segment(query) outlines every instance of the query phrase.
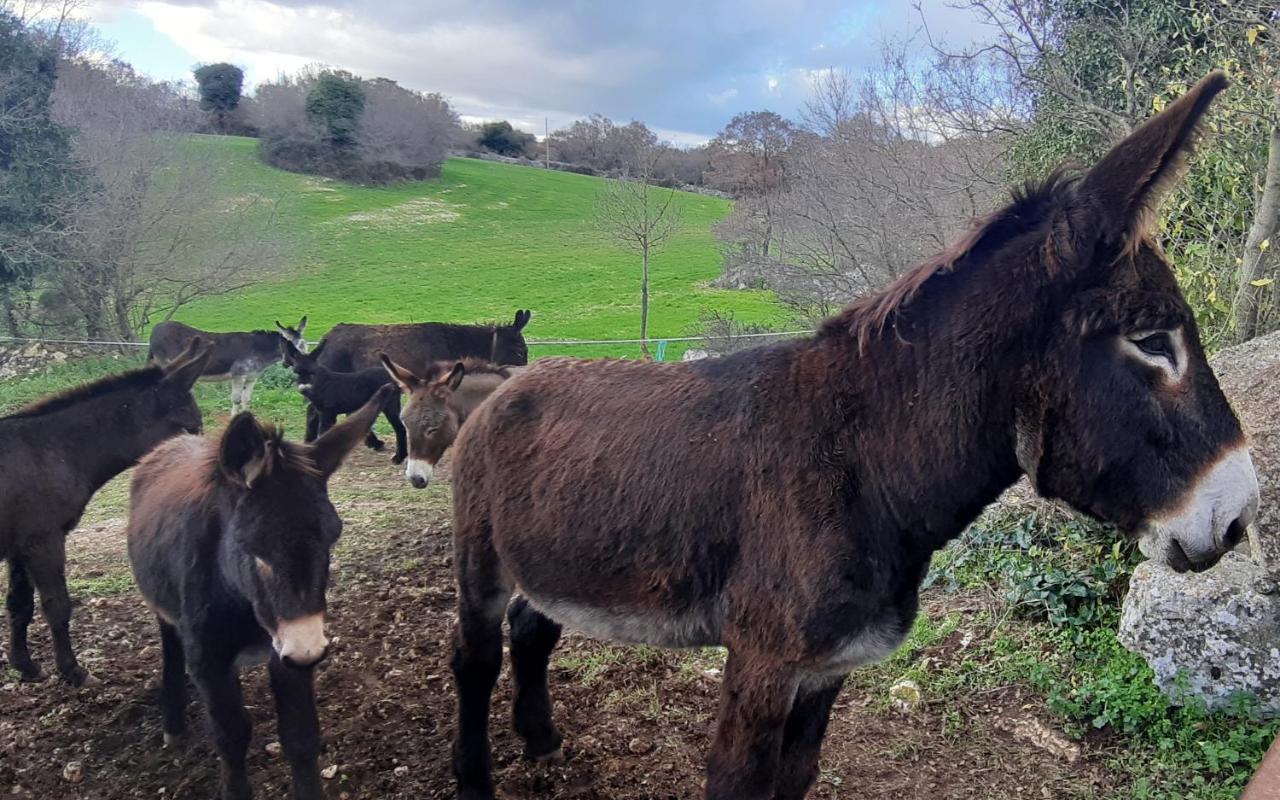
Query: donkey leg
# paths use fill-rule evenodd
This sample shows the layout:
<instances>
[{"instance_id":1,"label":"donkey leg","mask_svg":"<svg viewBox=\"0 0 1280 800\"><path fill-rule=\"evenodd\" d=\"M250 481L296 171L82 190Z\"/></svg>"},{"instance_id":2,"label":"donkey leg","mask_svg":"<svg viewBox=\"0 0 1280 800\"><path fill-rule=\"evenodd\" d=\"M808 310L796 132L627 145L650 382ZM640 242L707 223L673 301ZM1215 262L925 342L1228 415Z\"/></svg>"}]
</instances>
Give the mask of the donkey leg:
<instances>
[{"instance_id":1,"label":"donkey leg","mask_svg":"<svg viewBox=\"0 0 1280 800\"><path fill-rule=\"evenodd\" d=\"M306 430L304 440L307 443L313 442L318 437L320 420L318 411L314 405L308 404L306 411Z\"/></svg>"},{"instance_id":2,"label":"donkey leg","mask_svg":"<svg viewBox=\"0 0 1280 800\"><path fill-rule=\"evenodd\" d=\"M231 415L234 416L244 410L243 397L243 376L237 375L233 375L230 380L231 388Z\"/></svg>"},{"instance_id":3,"label":"donkey leg","mask_svg":"<svg viewBox=\"0 0 1280 800\"><path fill-rule=\"evenodd\" d=\"M66 583L65 570L65 536L60 530L44 536L39 552L27 554L26 565L31 579L39 593L42 611L50 629L58 672L64 681L73 686L80 686L91 680L89 673L79 665L72 646L69 629L71 614L71 601Z\"/></svg>"},{"instance_id":4,"label":"donkey leg","mask_svg":"<svg viewBox=\"0 0 1280 800\"><path fill-rule=\"evenodd\" d=\"M389 423L393 429L396 443L396 450L392 460L392 464L401 464L407 458L407 432L399 416L398 408L389 409L384 414ZM398 407L398 401L395 405Z\"/></svg>"},{"instance_id":5,"label":"donkey leg","mask_svg":"<svg viewBox=\"0 0 1280 800\"><path fill-rule=\"evenodd\" d=\"M773 796L786 724L796 692L798 676L788 666L774 659L750 657L731 651L726 666L716 733L708 760L706 800L768 800Z\"/></svg>"},{"instance_id":6,"label":"donkey leg","mask_svg":"<svg viewBox=\"0 0 1280 800\"><path fill-rule=\"evenodd\" d=\"M166 747L175 745L186 732L187 678L184 648L179 632L175 627L162 619L158 619L161 637L162 657L163 666L162 671L161 701L163 717L163 739Z\"/></svg>"},{"instance_id":7,"label":"donkey leg","mask_svg":"<svg viewBox=\"0 0 1280 800\"><path fill-rule=\"evenodd\" d=\"M23 680L32 682L41 680L45 677L39 666L31 658L28 645L28 627L34 615L34 589L22 558L16 554L12 554L9 559L9 584L6 600L10 623L10 665L19 672Z\"/></svg>"},{"instance_id":8,"label":"donkey leg","mask_svg":"<svg viewBox=\"0 0 1280 800\"><path fill-rule=\"evenodd\" d=\"M250 410L253 391L259 375L246 375L242 380L241 399L242 410Z\"/></svg>"},{"instance_id":9,"label":"donkey leg","mask_svg":"<svg viewBox=\"0 0 1280 800\"><path fill-rule=\"evenodd\" d=\"M275 697L278 729L283 753L290 764L293 778L293 797L297 800L319 800L324 796L318 764L321 745L321 734L314 689L314 671L310 669L297 669L285 666L274 653L268 663L272 690Z\"/></svg>"},{"instance_id":10,"label":"donkey leg","mask_svg":"<svg viewBox=\"0 0 1280 800\"><path fill-rule=\"evenodd\" d=\"M775 786L774 800L803 800L817 776L819 755L833 705L844 683L844 675L833 680L810 686L802 685L798 690L784 729L781 762Z\"/></svg>"},{"instance_id":11,"label":"donkey leg","mask_svg":"<svg viewBox=\"0 0 1280 800\"><path fill-rule=\"evenodd\" d=\"M193 661L193 676L202 698L211 724L215 746L220 758L222 800L251 800L253 792L247 777L246 758L252 730L251 720L244 708L240 680L231 663L226 658L206 659L198 655Z\"/></svg>"},{"instance_id":12,"label":"donkey leg","mask_svg":"<svg viewBox=\"0 0 1280 800\"><path fill-rule=\"evenodd\" d=\"M452 667L458 699L458 716L453 761L459 800L493 800L492 763L488 731L488 721L492 691L500 671L502 658L502 619L511 591L498 576L499 566L492 552L471 556L459 551L459 571L458 620L455 628Z\"/></svg>"},{"instance_id":13,"label":"donkey leg","mask_svg":"<svg viewBox=\"0 0 1280 800\"><path fill-rule=\"evenodd\" d=\"M525 597L517 597L508 612L511 636L510 650L514 688L513 709L514 729L525 741L525 755L536 760L557 760L562 757L561 747L563 738L553 722L551 702L548 689L547 674L549 658L561 634L561 627L529 605Z\"/></svg>"}]
</instances>

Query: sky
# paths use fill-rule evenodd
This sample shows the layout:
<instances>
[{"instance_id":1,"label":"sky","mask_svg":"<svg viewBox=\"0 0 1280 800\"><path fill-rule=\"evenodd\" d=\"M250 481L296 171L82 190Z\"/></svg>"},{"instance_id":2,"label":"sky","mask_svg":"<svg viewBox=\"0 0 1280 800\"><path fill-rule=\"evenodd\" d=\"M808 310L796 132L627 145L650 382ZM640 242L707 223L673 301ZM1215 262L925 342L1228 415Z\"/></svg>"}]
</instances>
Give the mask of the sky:
<instances>
[{"instance_id":1,"label":"sky","mask_svg":"<svg viewBox=\"0 0 1280 800\"><path fill-rule=\"evenodd\" d=\"M519 128L541 134L547 118L552 130L595 112L621 122L638 119L675 144L696 145L715 135L736 112L767 109L794 117L802 107L814 79L827 69L867 70L877 64L879 40L920 35L922 12L933 34L952 45L965 45L982 34L971 15L951 8L947 0L494 0L328 0L92 0L86 12L123 60L156 79L187 80L195 64L229 60L245 69L249 86L315 63L346 69L365 77L387 77L411 89L442 93L466 120L508 119Z\"/></svg>"}]
</instances>

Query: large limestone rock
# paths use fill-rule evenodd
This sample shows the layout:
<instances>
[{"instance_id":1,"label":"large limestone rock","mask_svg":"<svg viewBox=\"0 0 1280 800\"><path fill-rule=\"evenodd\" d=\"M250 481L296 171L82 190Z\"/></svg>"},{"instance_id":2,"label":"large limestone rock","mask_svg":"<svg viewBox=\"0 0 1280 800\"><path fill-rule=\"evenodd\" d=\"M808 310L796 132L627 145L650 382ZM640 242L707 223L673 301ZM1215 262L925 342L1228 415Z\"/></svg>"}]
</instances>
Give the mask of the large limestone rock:
<instances>
[{"instance_id":1,"label":"large limestone rock","mask_svg":"<svg viewBox=\"0 0 1280 800\"><path fill-rule=\"evenodd\" d=\"M1258 474L1261 492L1260 517L1250 531L1250 542L1254 557L1272 573L1280 574L1280 331L1222 351L1211 361L1224 391L1232 403L1250 440L1252 454Z\"/></svg>"},{"instance_id":2,"label":"large limestone rock","mask_svg":"<svg viewBox=\"0 0 1280 800\"><path fill-rule=\"evenodd\" d=\"M1142 655L1155 672L1156 684L1175 701L1185 703L1191 697L1202 698L1211 709L1229 706L1234 695L1243 692L1257 698L1264 713L1280 714L1280 599L1275 582L1261 566L1241 553L1228 553L1219 565L1203 573L1178 573L1153 562L1142 563L1134 572L1122 616L1119 637L1124 646Z\"/></svg>"},{"instance_id":3,"label":"large limestone rock","mask_svg":"<svg viewBox=\"0 0 1280 800\"><path fill-rule=\"evenodd\" d=\"M1249 533L1250 559L1240 552L1228 554L1219 565L1203 573L1178 574L1165 567L1148 562L1136 568L1124 606L1119 638L1125 646L1143 655L1156 674L1156 682L1174 699L1185 703L1189 696L1202 698L1212 709L1225 706L1235 692L1246 692L1256 697L1263 711L1280 715L1280 594L1276 589L1280 574L1280 332L1223 351L1212 360L1222 386L1233 405L1249 438L1261 488L1261 514Z\"/></svg>"}]
</instances>

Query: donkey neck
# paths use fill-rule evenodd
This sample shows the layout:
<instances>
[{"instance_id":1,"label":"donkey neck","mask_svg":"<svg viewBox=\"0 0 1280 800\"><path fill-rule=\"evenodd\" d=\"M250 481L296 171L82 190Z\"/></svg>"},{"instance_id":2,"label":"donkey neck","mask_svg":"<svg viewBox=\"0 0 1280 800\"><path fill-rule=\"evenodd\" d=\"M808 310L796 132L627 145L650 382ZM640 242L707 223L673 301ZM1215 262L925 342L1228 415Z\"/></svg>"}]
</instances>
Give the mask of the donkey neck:
<instances>
[{"instance_id":1,"label":"donkey neck","mask_svg":"<svg viewBox=\"0 0 1280 800\"><path fill-rule=\"evenodd\" d=\"M155 420L144 419L130 407L142 400L138 392L120 391L94 398L31 420L59 433L50 439L49 448L60 456L63 462L77 464L77 472L93 492L136 462L158 441L154 434Z\"/></svg>"},{"instance_id":2,"label":"donkey neck","mask_svg":"<svg viewBox=\"0 0 1280 800\"><path fill-rule=\"evenodd\" d=\"M958 265L956 274L943 274L926 281L912 301L865 341L840 324L854 319L850 308L802 351L801 366L823 376L820 402L813 407L825 419L834 445L852 480L860 513L875 518L932 551L956 536L1021 475L1016 454L1015 411L1025 370L1048 323L1057 293L1049 283L1009 274L1008 259Z\"/></svg>"}]
</instances>

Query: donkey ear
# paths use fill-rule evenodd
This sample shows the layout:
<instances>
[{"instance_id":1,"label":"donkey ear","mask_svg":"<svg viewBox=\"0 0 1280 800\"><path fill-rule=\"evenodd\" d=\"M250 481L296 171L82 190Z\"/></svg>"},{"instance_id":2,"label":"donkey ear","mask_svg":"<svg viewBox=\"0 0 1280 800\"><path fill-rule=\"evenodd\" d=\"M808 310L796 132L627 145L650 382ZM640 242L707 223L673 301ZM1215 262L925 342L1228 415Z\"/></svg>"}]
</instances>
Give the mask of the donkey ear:
<instances>
[{"instance_id":1,"label":"donkey ear","mask_svg":"<svg viewBox=\"0 0 1280 800\"><path fill-rule=\"evenodd\" d=\"M1163 197L1181 177L1187 156L1193 147L1198 125L1212 101L1230 83L1223 72L1215 71L1203 78L1190 90L1110 150L1087 174L1081 184L1081 193L1096 202L1107 239L1132 245L1148 231L1154 222L1153 214Z\"/></svg>"},{"instance_id":2,"label":"donkey ear","mask_svg":"<svg viewBox=\"0 0 1280 800\"><path fill-rule=\"evenodd\" d=\"M530 310L518 310L516 313L514 322L512 326L516 332L520 332L527 324L530 321L532 313Z\"/></svg>"},{"instance_id":3,"label":"donkey ear","mask_svg":"<svg viewBox=\"0 0 1280 800\"><path fill-rule=\"evenodd\" d=\"M300 320L297 330L300 337L305 331L308 319L305 314Z\"/></svg>"},{"instance_id":4,"label":"donkey ear","mask_svg":"<svg viewBox=\"0 0 1280 800\"><path fill-rule=\"evenodd\" d=\"M360 444L387 403L389 398L397 394L396 387L391 384L385 384L356 412L347 416L343 422L330 429L313 443L313 459L321 474L327 478L337 469L350 451Z\"/></svg>"},{"instance_id":5,"label":"donkey ear","mask_svg":"<svg viewBox=\"0 0 1280 800\"><path fill-rule=\"evenodd\" d=\"M456 390L460 384L465 374L465 364L459 360L446 375L439 379L438 383L445 385L452 391Z\"/></svg>"},{"instance_id":6,"label":"donkey ear","mask_svg":"<svg viewBox=\"0 0 1280 800\"><path fill-rule=\"evenodd\" d=\"M404 392L410 392L413 388L422 384L423 380L407 369L397 364L384 353L379 351L378 355L385 369L395 384Z\"/></svg>"},{"instance_id":7,"label":"donkey ear","mask_svg":"<svg viewBox=\"0 0 1280 800\"><path fill-rule=\"evenodd\" d=\"M213 347L211 343L206 344L200 337L194 337L191 341L186 350L165 368L165 373L162 383L166 386L186 391L191 389L202 374L211 356Z\"/></svg>"},{"instance_id":8,"label":"donkey ear","mask_svg":"<svg viewBox=\"0 0 1280 800\"><path fill-rule=\"evenodd\" d=\"M260 477L270 472L272 457L266 435L250 412L242 412L232 419L222 436L218 457L219 470L230 481L245 488L251 488Z\"/></svg>"},{"instance_id":9,"label":"donkey ear","mask_svg":"<svg viewBox=\"0 0 1280 800\"><path fill-rule=\"evenodd\" d=\"M286 338L282 336L279 341L279 345L284 365L292 367L296 362L300 352L293 343Z\"/></svg>"}]
</instances>

